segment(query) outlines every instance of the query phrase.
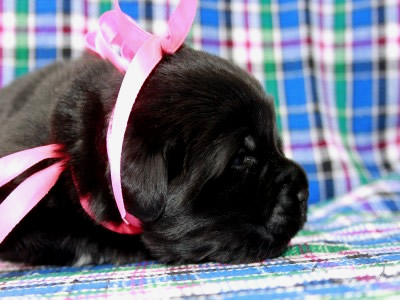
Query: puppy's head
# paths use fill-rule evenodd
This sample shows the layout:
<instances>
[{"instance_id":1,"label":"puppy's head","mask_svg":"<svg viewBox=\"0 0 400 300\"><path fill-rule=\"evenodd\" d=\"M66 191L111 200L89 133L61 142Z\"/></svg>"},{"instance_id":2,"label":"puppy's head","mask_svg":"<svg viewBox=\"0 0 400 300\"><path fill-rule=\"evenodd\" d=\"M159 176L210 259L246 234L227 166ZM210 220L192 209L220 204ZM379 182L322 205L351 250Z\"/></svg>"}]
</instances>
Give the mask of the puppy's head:
<instances>
[{"instance_id":1,"label":"puppy's head","mask_svg":"<svg viewBox=\"0 0 400 300\"><path fill-rule=\"evenodd\" d=\"M122 165L123 189L127 210L143 222L143 241L155 258L167 262L193 262L206 261L229 262L246 262L257 261L280 255L291 239L302 227L306 219L308 185L305 173L299 165L285 157L282 150L282 144L277 132L272 98L266 95L258 82L239 68L226 61L208 54L184 47L174 55L165 57L145 83L136 101L125 138Z\"/></svg>"}]
</instances>

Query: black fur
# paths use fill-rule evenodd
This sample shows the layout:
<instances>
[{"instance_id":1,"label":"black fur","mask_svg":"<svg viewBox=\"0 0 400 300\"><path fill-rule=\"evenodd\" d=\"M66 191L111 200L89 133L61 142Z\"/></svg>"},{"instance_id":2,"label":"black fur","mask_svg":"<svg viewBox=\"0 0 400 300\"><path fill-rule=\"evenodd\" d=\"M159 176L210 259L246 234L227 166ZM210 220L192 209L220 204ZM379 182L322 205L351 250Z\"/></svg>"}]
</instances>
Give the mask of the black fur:
<instances>
[{"instance_id":1,"label":"black fur","mask_svg":"<svg viewBox=\"0 0 400 300\"><path fill-rule=\"evenodd\" d=\"M63 152L70 158L67 168L54 188L15 229L0 246L0 258L36 264L122 263L150 259L173 263L210 261L239 263L258 261L279 255L305 222L308 193L307 179L301 167L284 156L276 128L273 104L258 82L244 71L224 60L183 46L176 54L164 57L143 86L134 106L124 141L122 163L122 184L127 210L142 220L144 232L140 235L126 236L110 232L93 221L81 208L71 174L73 168L81 193L91 193L91 207L98 220L119 221L119 215L112 195L105 143L107 125L123 76L109 63L89 54L73 62L55 64L17 80L0 92L0 156L36 146L57 143L64 145ZM43 162L0 190L0 202L26 176L50 162Z\"/></svg>"}]
</instances>

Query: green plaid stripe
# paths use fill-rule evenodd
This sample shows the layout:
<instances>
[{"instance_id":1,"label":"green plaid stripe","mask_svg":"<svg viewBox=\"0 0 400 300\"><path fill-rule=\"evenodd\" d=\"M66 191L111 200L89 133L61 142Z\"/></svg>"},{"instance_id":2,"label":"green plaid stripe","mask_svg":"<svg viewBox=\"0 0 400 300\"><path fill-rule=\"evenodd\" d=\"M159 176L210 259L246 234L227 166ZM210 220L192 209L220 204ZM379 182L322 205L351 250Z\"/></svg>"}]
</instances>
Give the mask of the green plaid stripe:
<instances>
[{"instance_id":1,"label":"green plaid stripe","mask_svg":"<svg viewBox=\"0 0 400 300\"><path fill-rule=\"evenodd\" d=\"M282 131L282 125L280 103L277 80L276 71L277 65L276 67L275 61L274 48L271 46L274 44L273 27L274 29L273 21L274 23L273 15L271 11L271 0L261 1L261 21L263 40L264 45L269 45L264 48L264 73L265 75L264 84L268 93L274 97L274 101L276 109L277 126L280 131Z\"/></svg>"},{"instance_id":2,"label":"green plaid stripe","mask_svg":"<svg viewBox=\"0 0 400 300\"><path fill-rule=\"evenodd\" d=\"M350 23L350 15L346 13L345 5L347 1L341 0L334 2L334 29L335 37L334 35L335 42L338 46L336 47L334 68L335 72L335 96L338 114L338 120L340 136L350 158L352 165L354 166L362 185L368 182L367 170L362 165L359 158L355 156L349 141L351 138L348 133L352 131L349 125L349 119L347 115L350 109L347 106L350 102L347 85L351 78L346 78L352 72L348 70L345 45L346 43L345 38L346 30L348 30L346 25Z\"/></svg>"},{"instance_id":3,"label":"green plaid stripe","mask_svg":"<svg viewBox=\"0 0 400 300\"><path fill-rule=\"evenodd\" d=\"M110 1L106 0L101 0L99 4L99 10L100 14L101 14L111 9L112 9L112 3Z\"/></svg>"},{"instance_id":4,"label":"green plaid stripe","mask_svg":"<svg viewBox=\"0 0 400 300\"><path fill-rule=\"evenodd\" d=\"M29 57L28 36L27 31L28 25L27 18L29 11L29 4L28 0L15 0L16 17L17 15L16 22L16 27L17 31L16 36L16 49L15 56L16 64L15 73L16 77L20 76L28 72L29 61Z\"/></svg>"}]
</instances>

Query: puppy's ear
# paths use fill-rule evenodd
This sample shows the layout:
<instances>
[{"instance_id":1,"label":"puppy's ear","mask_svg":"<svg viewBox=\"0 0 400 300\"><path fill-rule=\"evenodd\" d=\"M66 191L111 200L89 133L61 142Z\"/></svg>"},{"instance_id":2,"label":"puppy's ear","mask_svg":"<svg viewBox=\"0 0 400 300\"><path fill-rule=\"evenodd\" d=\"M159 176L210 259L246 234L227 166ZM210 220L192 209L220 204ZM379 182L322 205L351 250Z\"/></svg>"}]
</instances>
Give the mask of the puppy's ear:
<instances>
[{"instance_id":1,"label":"puppy's ear","mask_svg":"<svg viewBox=\"0 0 400 300\"><path fill-rule=\"evenodd\" d=\"M143 222L148 222L156 220L163 212L166 204L167 188L168 184L166 163L162 151L158 152L149 152L143 149L130 156L130 158L128 153L123 155L121 170L122 172L122 184L125 204L127 211L139 219Z\"/></svg>"}]
</instances>

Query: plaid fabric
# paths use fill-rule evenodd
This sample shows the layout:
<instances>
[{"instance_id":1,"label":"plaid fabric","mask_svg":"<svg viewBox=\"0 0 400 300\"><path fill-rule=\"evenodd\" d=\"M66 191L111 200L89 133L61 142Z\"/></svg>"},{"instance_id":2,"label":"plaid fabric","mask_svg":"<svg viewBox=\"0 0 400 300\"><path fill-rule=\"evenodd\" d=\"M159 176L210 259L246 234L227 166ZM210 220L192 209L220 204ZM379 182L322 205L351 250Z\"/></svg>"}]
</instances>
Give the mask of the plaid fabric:
<instances>
[{"instance_id":1,"label":"plaid fabric","mask_svg":"<svg viewBox=\"0 0 400 300\"><path fill-rule=\"evenodd\" d=\"M400 7L398 0L318 0L199 0L199 10L187 44L232 60L255 75L275 98L278 125L284 139L286 153L304 166L310 181L310 203L320 203L311 208L308 225L293 241L284 257L256 264L228 266L213 264L168 267L152 262L123 266L101 266L78 268L35 268L5 263L0 264L0 297L82 298L132 296L141 299L203 296L242 299L261 299L317 297L359 299L400 297L400 177L392 174L400 172ZM95 25L99 14L111 8L111 0L0 0L0 87L29 71L60 59L79 56L84 46L84 33ZM147 29L157 32L169 15L177 1L159 0L121 1L121 8Z\"/></svg>"},{"instance_id":2,"label":"plaid fabric","mask_svg":"<svg viewBox=\"0 0 400 300\"><path fill-rule=\"evenodd\" d=\"M295 299L310 297L329 299L338 298L347 299L397 299L400 295L400 176L392 176L368 185L363 186L332 202L323 204L312 208L309 221L305 228L293 241L283 257L258 263L243 265L226 265L216 264L186 265L169 267L153 262L146 262L118 267L107 265L73 268L34 268L6 263L0 264L0 298L28 297L47 298L104 298L108 297L119 299L124 296L134 299L149 299L192 298L204 295L203 299L214 298L227 299Z\"/></svg>"}]
</instances>

